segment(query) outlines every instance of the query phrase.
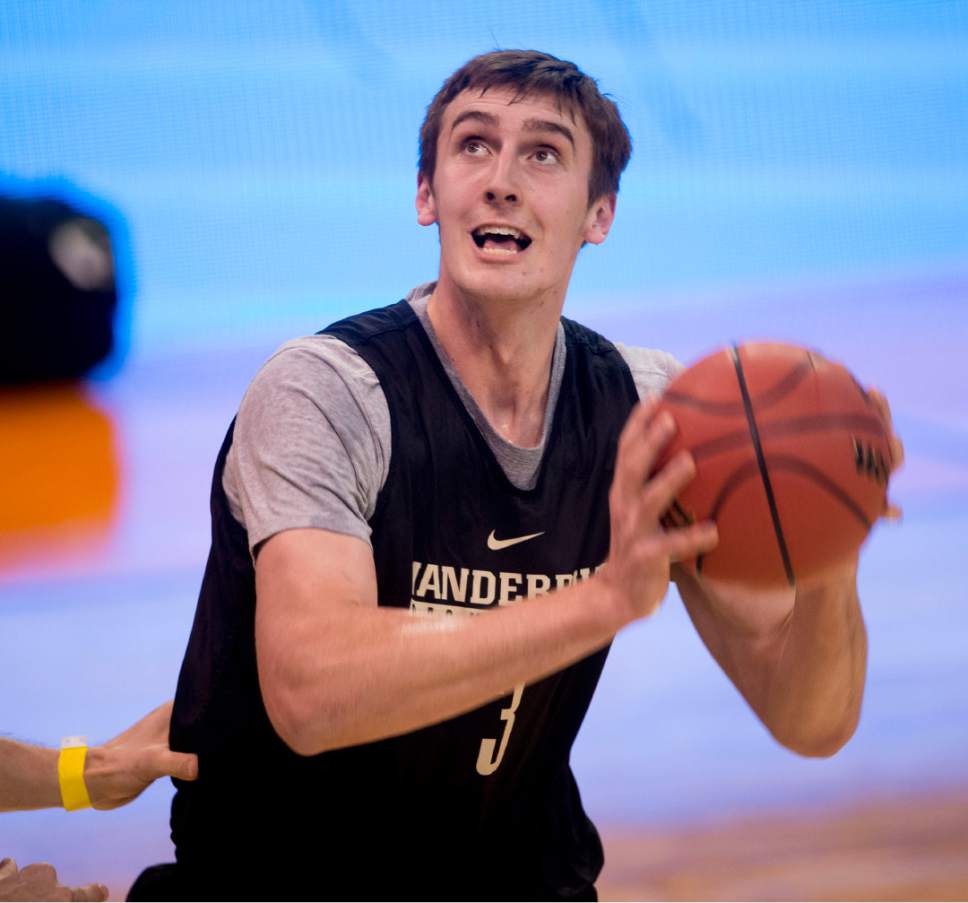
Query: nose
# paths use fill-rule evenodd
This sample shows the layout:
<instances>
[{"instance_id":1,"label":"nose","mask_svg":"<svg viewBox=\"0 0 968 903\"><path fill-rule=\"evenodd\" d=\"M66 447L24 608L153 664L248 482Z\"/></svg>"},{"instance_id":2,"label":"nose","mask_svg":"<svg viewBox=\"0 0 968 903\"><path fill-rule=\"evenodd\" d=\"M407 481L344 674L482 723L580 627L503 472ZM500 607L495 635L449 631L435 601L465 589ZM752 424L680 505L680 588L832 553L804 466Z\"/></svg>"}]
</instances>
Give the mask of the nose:
<instances>
[{"instance_id":1,"label":"nose","mask_svg":"<svg viewBox=\"0 0 968 903\"><path fill-rule=\"evenodd\" d=\"M486 200L490 203L502 203L515 204L518 200L517 194L513 192L505 192L498 190L497 191L488 189L485 193Z\"/></svg>"},{"instance_id":2,"label":"nose","mask_svg":"<svg viewBox=\"0 0 968 903\"><path fill-rule=\"evenodd\" d=\"M520 195L520 188L518 184L515 169L515 162L509 154L498 154L488 175L485 190L485 199L490 204L499 205L519 203Z\"/></svg>"}]
</instances>

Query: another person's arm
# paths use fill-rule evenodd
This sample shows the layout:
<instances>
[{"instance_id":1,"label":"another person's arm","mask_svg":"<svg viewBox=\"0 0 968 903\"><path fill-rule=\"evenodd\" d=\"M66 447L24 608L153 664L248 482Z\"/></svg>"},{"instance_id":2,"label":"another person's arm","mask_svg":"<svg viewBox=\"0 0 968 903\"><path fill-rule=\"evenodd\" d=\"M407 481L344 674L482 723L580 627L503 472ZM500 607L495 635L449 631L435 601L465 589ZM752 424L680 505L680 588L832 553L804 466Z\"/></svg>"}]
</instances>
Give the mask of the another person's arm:
<instances>
[{"instance_id":1,"label":"another person's arm","mask_svg":"<svg viewBox=\"0 0 968 903\"><path fill-rule=\"evenodd\" d=\"M172 703L167 701L124 732L105 744L88 748L84 765L84 780L93 808L113 809L131 802L158 777L171 776L192 781L197 775L196 755L173 752L168 748L168 733ZM58 774L58 750L0 738L0 812L7 811L60 807L62 803Z\"/></svg>"}]
</instances>

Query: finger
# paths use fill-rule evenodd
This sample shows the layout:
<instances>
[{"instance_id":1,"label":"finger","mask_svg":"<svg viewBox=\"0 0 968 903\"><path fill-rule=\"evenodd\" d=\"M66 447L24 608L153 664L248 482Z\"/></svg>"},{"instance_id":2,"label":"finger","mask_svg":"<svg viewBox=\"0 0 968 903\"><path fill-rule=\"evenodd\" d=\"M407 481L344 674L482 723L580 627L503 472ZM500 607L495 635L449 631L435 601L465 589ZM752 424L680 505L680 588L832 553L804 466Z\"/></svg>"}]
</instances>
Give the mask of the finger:
<instances>
[{"instance_id":1,"label":"finger","mask_svg":"<svg viewBox=\"0 0 968 903\"><path fill-rule=\"evenodd\" d=\"M903 512L900 507L889 501L883 516L884 518L893 522L898 522L902 520L903 516Z\"/></svg>"},{"instance_id":2,"label":"finger","mask_svg":"<svg viewBox=\"0 0 968 903\"><path fill-rule=\"evenodd\" d=\"M623 428L618 440L614 475L611 489L620 498L625 498L630 490L631 484L627 474L627 459L641 442L650 419L654 416L657 400L652 396L639 402L632 410Z\"/></svg>"},{"instance_id":3,"label":"finger","mask_svg":"<svg viewBox=\"0 0 968 903\"><path fill-rule=\"evenodd\" d=\"M646 485L640 496L640 507L636 515L654 522L668 510L681 490L695 477L696 469L693 457L687 450L680 450Z\"/></svg>"},{"instance_id":4,"label":"finger","mask_svg":"<svg viewBox=\"0 0 968 903\"><path fill-rule=\"evenodd\" d=\"M55 892L58 888L56 870L49 863L35 863L25 866L20 872L20 886L23 891L33 896L22 897L22 899L28 899L51 900L55 899Z\"/></svg>"},{"instance_id":5,"label":"finger","mask_svg":"<svg viewBox=\"0 0 968 903\"><path fill-rule=\"evenodd\" d=\"M664 555L674 562L686 560L710 552L717 546L719 538L716 525L710 521L705 521L689 527L674 530L664 533L658 543Z\"/></svg>"},{"instance_id":6,"label":"finger","mask_svg":"<svg viewBox=\"0 0 968 903\"><path fill-rule=\"evenodd\" d=\"M165 772L171 776L187 781L193 781L197 779L198 775L198 760L197 755L193 754L170 752L169 754L172 760Z\"/></svg>"},{"instance_id":7,"label":"finger","mask_svg":"<svg viewBox=\"0 0 968 903\"><path fill-rule=\"evenodd\" d=\"M10 877L11 877L17 873L17 866L15 860L9 857L5 857L0 862L0 882Z\"/></svg>"},{"instance_id":8,"label":"finger","mask_svg":"<svg viewBox=\"0 0 968 903\"><path fill-rule=\"evenodd\" d=\"M889 437L889 445L891 456L890 466L892 473L899 469L903 465L905 458L905 453L903 443L897 435L892 433Z\"/></svg>"},{"instance_id":9,"label":"finger","mask_svg":"<svg viewBox=\"0 0 968 903\"><path fill-rule=\"evenodd\" d=\"M892 473L902 467L905 457L903 443L893 430L893 418L888 399L877 389L872 387L866 390L868 398L874 404L887 427L890 452L890 465Z\"/></svg>"},{"instance_id":10,"label":"finger","mask_svg":"<svg viewBox=\"0 0 968 903\"><path fill-rule=\"evenodd\" d=\"M893 422L890 406L888 401L884 394L874 387L867 388L867 396L870 401L874 403L882 417L888 426L891 426Z\"/></svg>"},{"instance_id":11,"label":"finger","mask_svg":"<svg viewBox=\"0 0 968 903\"><path fill-rule=\"evenodd\" d=\"M147 751L148 757L146 778L151 781L164 776L176 777L182 780L193 781L198 777L198 760L196 755L171 751L167 748L157 747Z\"/></svg>"},{"instance_id":12,"label":"finger","mask_svg":"<svg viewBox=\"0 0 968 903\"><path fill-rule=\"evenodd\" d=\"M55 884L57 879L56 872L53 866L48 863L32 863L21 869L20 874L23 879L32 883L38 883Z\"/></svg>"},{"instance_id":13,"label":"finger","mask_svg":"<svg viewBox=\"0 0 968 903\"><path fill-rule=\"evenodd\" d=\"M623 433L623 441L620 445L619 457L616 462L615 487L621 498L630 498L637 494L645 483L659 455L675 433L675 423L669 411L662 411L656 414L654 409L643 411L643 416L630 423L627 435Z\"/></svg>"},{"instance_id":14,"label":"finger","mask_svg":"<svg viewBox=\"0 0 968 903\"><path fill-rule=\"evenodd\" d=\"M71 895L70 899L74 901L106 901L108 897L108 888L104 885L99 883L95 883L79 888L71 888Z\"/></svg>"}]
</instances>

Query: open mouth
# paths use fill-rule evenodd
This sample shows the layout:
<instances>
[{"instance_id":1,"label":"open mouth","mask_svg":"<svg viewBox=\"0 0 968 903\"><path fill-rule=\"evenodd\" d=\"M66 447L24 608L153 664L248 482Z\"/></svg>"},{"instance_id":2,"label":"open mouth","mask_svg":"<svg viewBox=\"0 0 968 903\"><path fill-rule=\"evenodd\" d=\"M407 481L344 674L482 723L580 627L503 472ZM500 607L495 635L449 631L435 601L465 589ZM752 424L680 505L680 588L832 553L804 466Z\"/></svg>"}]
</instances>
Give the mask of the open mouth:
<instances>
[{"instance_id":1,"label":"open mouth","mask_svg":"<svg viewBox=\"0 0 968 903\"><path fill-rule=\"evenodd\" d=\"M514 227L488 224L477 228L471 233L473 239L478 248L488 253L499 255L515 255L526 250L532 241L530 237Z\"/></svg>"}]
</instances>

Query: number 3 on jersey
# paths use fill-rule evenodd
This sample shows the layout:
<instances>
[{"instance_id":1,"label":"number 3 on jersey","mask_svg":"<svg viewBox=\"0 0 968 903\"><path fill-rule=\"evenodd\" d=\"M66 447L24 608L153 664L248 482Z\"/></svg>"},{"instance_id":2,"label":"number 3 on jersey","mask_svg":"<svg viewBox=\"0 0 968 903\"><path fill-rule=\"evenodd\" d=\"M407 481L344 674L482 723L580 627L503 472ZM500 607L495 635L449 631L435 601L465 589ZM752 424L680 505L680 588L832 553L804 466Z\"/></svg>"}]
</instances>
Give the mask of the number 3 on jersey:
<instances>
[{"instance_id":1,"label":"number 3 on jersey","mask_svg":"<svg viewBox=\"0 0 968 903\"><path fill-rule=\"evenodd\" d=\"M505 724L499 747L496 740L492 738L486 738L482 740L477 761L476 769L478 773L485 776L493 774L500 765L505 754L510 734L513 728L515 720L515 714L520 704L525 684L515 686L509 705L500 711L500 718ZM495 747L498 751L495 756Z\"/></svg>"}]
</instances>

